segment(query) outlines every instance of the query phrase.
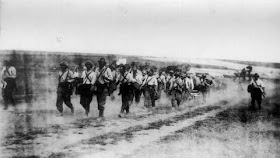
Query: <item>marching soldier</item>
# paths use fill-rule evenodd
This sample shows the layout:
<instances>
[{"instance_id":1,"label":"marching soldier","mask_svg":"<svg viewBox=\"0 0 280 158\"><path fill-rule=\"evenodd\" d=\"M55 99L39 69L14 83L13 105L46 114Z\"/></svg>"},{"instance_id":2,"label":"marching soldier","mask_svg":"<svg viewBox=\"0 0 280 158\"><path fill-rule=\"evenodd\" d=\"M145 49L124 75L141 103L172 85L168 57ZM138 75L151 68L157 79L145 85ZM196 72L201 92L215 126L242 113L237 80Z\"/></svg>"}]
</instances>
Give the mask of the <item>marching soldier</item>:
<instances>
[{"instance_id":1,"label":"marching soldier","mask_svg":"<svg viewBox=\"0 0 280 158\"><path fill-rule=\"evenodd\" d=\"M81 96L80 100L80 104L84 107L85 111L85 115L88 116L90 109L90 104L92 100L93 94L93 90L96 79L96 75L94 71L92 70L93 64L91 61L87 61L85 64L86 70L83 71L81 76L82 80L83 80L81 85L80 86L80 92Z\"/></svg>"},{"instance_id":2,"label":"marching soldier","mask_svg":"<svg viewBox=\"0 0 280 158\"><path fill-rule=\"evenodd\" d=\"M174 73L174 71L172 70L170 70L166 78L166 85L167 89L166 87L166 93L167 95L171 94L169 91L170 86L171 82L171 80L175 78Z\"/></svg>"},{"instance_id":3,"label":"marching soldier","mask_svg":"<svg viewBox=\"0 0 280 158\"><path fill-rule=\"evenodd\" d=\"M161 93L163 89L165 92L166 86L166 81L165 77L166 79L165 73L163 70L160 75L157 79L158 83L158 87L157 91L158 99L162 98L161 97Z\"/></svg>"},{"instance_id":4,"label":"marching soldier","mask_svg":"<svg viewBox=\"0 0 280 158\"><path fill-rule=\"evenodd\" d=\"M157 80L155 76L153 76L153 70L151 69L147 71L147 75L148 74L144 80L144 82L143 82L141 87L143 88L144 94L144 106L147 107L155 107L155 101L157 85L158 85Z\"/></svg>"},{"instance_id":5,"label":"marching soldier","mask_svg":"<svg viewBox=\"0 0 280 158\"><path fill-rule=\"evenodd\" d=\"M4 102L4 110L8 109L8 107L9 101L14 107L15 105L15 100L13 95L14 91L17 87L16 86L16 82L15 80L17 76L15 67L12 66L10 61L6 60L5 62L4 60L4 66L1 73L1 82L3 86L2 87L2 95Z\"/></svg>"},{"instance_id":6,"label":"marching soldier","mask_svg":"<svg viewBox=\"0 0 280 158\"><path fill-rule=\"evenodd\" d=\"M114 94L113 94L116 89L117 89L118 81L119 83L120 73L118 71L115 63L112 63L109 67L111 70L113 79L112 80L109 84L109 96L111 96L111 99L114 100L115 98Z\"/></svg>"},{"instance_id":7,"label":"marching soldier","mask_svg":"<svg viewBox=\"0 0 280 158\"><path fill-rule=\"evenodd\" d=\"M207 79L205 74L203 74L201 78L201 82L199 88L200 86L199 90L200 90L202 94L204 104L206 102L206 98L209 93L210 89L210 84L208 79Z\"/></svg>"},{"instance_id":8,"label":"marching soldier","mask_svg":"<svg viewBox=\"0 0 280 158\"><path fill-rule=\"evenodd\" d=\"M95 71L96 73L97 78L96 80L96 84L95 84L97 88L97 99L99 114L99 120L102 119L103 119L107 95L108 95L109 84L113 79L113 78L112 74L111 69L106 66L106 62L104 58L103 57L97 62L99 63L99 67L97 67Z\"/></svg>"},{"instance_id":9,"label":"marching soldier","mask_svg":"<svg viewBox=\"0 0 280 158\"><path fill-rule=\"evenodd\" d=\"M133 78L133 74L129 72L129 66L125 65L123 65L121 69L120 83L121 91L120 90L122 102L121 110L119 116L119 117L123 117L124 110L127 113L125 114L129 114L129 109L133 101L134 95L134 89L133 84L136 80Z\"/></svg>"},{"instance_id":10,"label":"marching soldier","mask_svg":"<svg viewBox=\"0 0 280 158\"><path fill-rule=\"evenodd\" d=\"M174 75L174 76L170 81L169 93L171 93L171 98L172 96L171 101L172 107L176 107L176 102L178 107L179 106L182 100L183 83L183 81L180 77L179 71L178 73L177 71Z\"/></svg>"},{"instance_id":11,"label":"marching soldier","mask_svg":"<svg viewBox=\"0 0 280 158\"><path fill-rule=\"evenodd\" d=\"M191 96L192 98L191 94L192 90L193 92L194 86L193 80L190 75L191 74L186 74L185 83L186 89L186 93L188 97L187 98L188 100Z\"/></svg>"},{"instance_id":12,"label":"marching soldier","mask_svg":"<svg viewBox=\"0 0 280 158\"><path fill-rule=\"evenodd\" d=\"M134 88L135 100L135 101L137 105L140 101L141 95L141 91L140 87L142 83L143 77L142 73L141 71L137 69L137 66L135 62L132 62L131 64L131 68L130 72L132 75L133 79L133 83L132 83Z\"/></svg>"},{"instance_id":13,"label":"marching soldier","mask_svg":"<svg viewBox=\"0 0 280 158\"><path fill-rule=\"evenodd\" d=\"M265 97L265 87L263 83L259 78L259 74L255 72L253 80L252 78L248 87L248 92L252 93L251 94L251 106L252 110L255 110L255 102L257 101L258 106L259 110L261 109L262 97L262 96Z\"/></svg>"},{"instance_id":14,"label":"marching soldier","mask_svg":"<svg viewBox=\"0 0 280 158\"><path fill-rule=\"evenodd\" d=\"M71 102L72 89L71 82L73 81L74 75L73 77L73 72L69 70L67 62L64 61L60 63L61 70L59 72L59 81L57 91L57 100L56 105L59 112L63 115L63 102L70 108L72 113L74 113L74 108Z\"/></svg>"}]
</instances>

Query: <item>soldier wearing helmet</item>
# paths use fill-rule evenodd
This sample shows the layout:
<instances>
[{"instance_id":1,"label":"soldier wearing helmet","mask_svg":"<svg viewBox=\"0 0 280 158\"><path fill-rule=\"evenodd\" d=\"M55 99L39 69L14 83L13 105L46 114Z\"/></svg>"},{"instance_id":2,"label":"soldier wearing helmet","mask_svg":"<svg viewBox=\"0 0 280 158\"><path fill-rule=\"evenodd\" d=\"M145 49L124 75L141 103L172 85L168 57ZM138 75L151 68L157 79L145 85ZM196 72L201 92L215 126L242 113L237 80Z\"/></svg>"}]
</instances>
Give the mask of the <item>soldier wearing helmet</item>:
<instances>
[{"instance_id":1,"label":"soldier wearing helmet","mask_svg":"<svg viewBox=\"0 0 280 158\"><path fill-rule=\"evenodd\" d=\"M69 70L68 65L69 64L65 61L62 61L60 64L61 69L59 72L59 78L57 92L57 100L56 104L57 108L61 115L63 115L63 103L64 103L70 108L72 113L74 113L74 108L71 102L72 88L71 82L75 81L74 80L74 76L73 72Z\"/></svg>"},{"instance_id":2,"label":"soldier wearing helmet","mask_svg":"<svg viewBox=\"0 0 280 158\"><path fill-rule=\"evenodd\" d=\"M252 78L248 87L248 92L251 93L251 109L254 110L255 110L255 102L257 102L259 110L261 109L262 97L265 97L265 87L263 83L259 78L260 77L258 73L255 73L253 77L253 80Z\"/></svg>"}]
</instances>

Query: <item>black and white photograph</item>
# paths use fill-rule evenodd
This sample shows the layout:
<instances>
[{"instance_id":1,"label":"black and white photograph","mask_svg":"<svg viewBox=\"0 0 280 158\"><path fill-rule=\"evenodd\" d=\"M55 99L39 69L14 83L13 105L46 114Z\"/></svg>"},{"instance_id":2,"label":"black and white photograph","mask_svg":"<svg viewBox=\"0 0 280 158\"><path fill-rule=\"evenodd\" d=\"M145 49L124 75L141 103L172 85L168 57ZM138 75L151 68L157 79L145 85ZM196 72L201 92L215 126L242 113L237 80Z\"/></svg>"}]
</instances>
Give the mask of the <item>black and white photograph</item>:
<instances>
[{"instance_id":1,"label":"black and white photograph","mask_svg":"<svg viewBox=\"0 0 280 158\"><path fill-rule=\"evenodd\" d=\"M0 158L153 158L280 158L280 0L274 0L63 0L0 0Z\"/></svg>"}]
</instances>

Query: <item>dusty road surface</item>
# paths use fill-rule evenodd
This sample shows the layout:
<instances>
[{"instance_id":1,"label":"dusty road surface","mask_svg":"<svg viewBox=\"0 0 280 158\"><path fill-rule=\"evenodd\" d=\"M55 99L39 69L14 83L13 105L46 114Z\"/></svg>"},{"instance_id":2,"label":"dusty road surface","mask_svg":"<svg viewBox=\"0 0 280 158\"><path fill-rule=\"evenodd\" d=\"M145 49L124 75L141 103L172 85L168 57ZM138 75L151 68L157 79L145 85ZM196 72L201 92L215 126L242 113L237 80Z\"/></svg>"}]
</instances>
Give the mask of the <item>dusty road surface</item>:
<instances>
[{"instance_id":1,"label":"dusty road surface","mask_svg":"<svg viewBox=\"0 0 280 158\"><path fill-rule=\"evenodd\" d=\"M280 100L278 91L279 89L278 84L267 81L267 97L264 101L262 110L258 111L251 111L248 109L249 99L249 94L245 91L240 91L235 83L231 83L228 89L224 92L216 92L211 94L205 103L201 102L200 96L193 100L186 102L178 108L171 108L170 101L164 94L162 99L157 103L157 107L153 109L147 109L143 108L143 102L137 105L133 104L131 108L131 114L125 118L118 118L117 115L120 109L121 99L116 95L115 101L108 99L105 112L106 118L105 122L96 120L97 114L96 99L94 98L91 107L90 117L84 118L84 110L79 104L79 97L73 95L73 101L75 108L75 115L71 114L69 109L65 108L64 116L59 116L55 108L55 95L51 95L44 99L39 99L29 104L21 104L16 107L11 107L8 111L1 110L0 137L1 146L0 151L1 157L113 157L205 157L280 157Z\"/></svg>"}]
</instances>

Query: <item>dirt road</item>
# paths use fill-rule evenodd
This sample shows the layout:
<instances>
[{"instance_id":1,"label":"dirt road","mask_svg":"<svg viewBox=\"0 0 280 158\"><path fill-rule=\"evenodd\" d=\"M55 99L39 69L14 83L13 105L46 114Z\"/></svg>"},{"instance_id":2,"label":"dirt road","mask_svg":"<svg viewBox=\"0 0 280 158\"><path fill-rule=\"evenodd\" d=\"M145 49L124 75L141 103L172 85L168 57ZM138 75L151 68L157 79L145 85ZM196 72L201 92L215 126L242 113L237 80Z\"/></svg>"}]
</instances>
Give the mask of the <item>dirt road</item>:
<instances>
[{"instance_id":1,"label":"dirt road","mask_svg":"<svg viewBox=\"0 0 280 158\"><path fill-rule=\"evenodd\" d=\"M193 157L247 157L255 154L255 157L270 156L279 156L279 150L277 149L279 142L279 123L275 125L279 118L277 112L270 115L280 103L271 87L276 87L272 84L268 93L269 98L265 100L263 111L257 112L249 112L247 108L248 106L249 96L247 92L241 92L234 88L222 93L213 93L208 99L207 103L202 103L199 98L185 103L185 104L175 109L171 108L167 97L163 97L155 109L147 109L143 108L142 103L132 106L132 114L126 118L118 118L117 114L120 108L120 101L118 97L113 101L109 100L106 106L106 120L100 122L96 120L97 113L95 102L92 106L92 111L89 118L83 118L83 108L76 106L75 116L71 115L69 109L66 109L64 117L57 116L57 112L54 107L45 105L53 104L54 98L49 98L43 102L35 102L30 105L24 105L8 111L1 111L1 122L0 127L2 132L0 136L1 146L1 157L11 157L15 156L28 157L140 157L186 157L186 155ZM73 104L78 105L78 98L73 98ZM258 142L258 146L253 145Z\"/></svg>"}]
</instances>

